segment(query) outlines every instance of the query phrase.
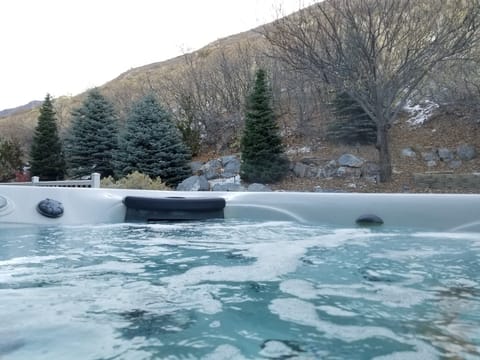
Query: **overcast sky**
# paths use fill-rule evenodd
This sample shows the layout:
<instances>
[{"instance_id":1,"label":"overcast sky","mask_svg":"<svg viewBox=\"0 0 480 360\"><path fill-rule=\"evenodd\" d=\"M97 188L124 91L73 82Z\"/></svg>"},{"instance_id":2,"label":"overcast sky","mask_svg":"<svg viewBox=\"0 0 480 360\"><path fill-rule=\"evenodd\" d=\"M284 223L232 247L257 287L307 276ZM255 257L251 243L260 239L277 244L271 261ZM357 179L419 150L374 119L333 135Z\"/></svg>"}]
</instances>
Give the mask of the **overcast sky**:
<instances>
[{"instance_id":1,"label":"overcast sky","mask_svg":"<svg viewBox=\"0 0 480 360\"><path fill-rule=\"evenodd\" d=\"M198 49L217 39L253 28L276 18L280 8L283 14L291 13L306 4L307 0L0 0L0 37L1 41L0 70L0 110L25 104L32 100L42 100L48 92L54 97L77 94L95 86L99 86L132 68L168 59L185 52Z\"/></svg>"}]
</instances>

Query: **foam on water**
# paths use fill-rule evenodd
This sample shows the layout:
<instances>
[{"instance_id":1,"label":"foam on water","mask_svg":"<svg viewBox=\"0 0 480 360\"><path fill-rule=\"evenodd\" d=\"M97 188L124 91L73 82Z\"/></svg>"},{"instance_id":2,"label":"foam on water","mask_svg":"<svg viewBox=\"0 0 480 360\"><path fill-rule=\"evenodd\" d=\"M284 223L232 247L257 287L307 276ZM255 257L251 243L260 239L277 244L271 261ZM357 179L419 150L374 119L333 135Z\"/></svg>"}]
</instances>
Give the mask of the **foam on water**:
<instances>
[{"instance_id":1,"label":"foam on water","mask_svg":"<svg viewBox=\"0 0 480 360\"><path fill-rule=\"evenodd\" d=\"M282 298L280 299L274 299L270 305L269 308L272 313L276 314L283 320L300 324L316 328L327 337L341 340L346 342L350 342L362 340L374 337L383 337L395 340L399 337L390 330L381 327L363 326L356 326L336 325L329 321L324 321L319 318L317 311L314 305L308 302L299 299L291 298Z\"/></svg>"},{"instance_id":2,"label":"foam on water","mask_svg":"<svg viewBox=\"0 0 480 360\"><path fill-rule=\"evenodd\" d=\"M176 359L339 358L380 359L436 358L454 356L469 359L480 355L480 274L478 237L467 234L388 232L365 229L334 229L283 222L208 221L176 224L80 226L43 228L17 228L0 231L0 323L9 324L8 332L0 333L0 357L7 360L68 358L73 359Z\"/></svg>"}]
</instances>

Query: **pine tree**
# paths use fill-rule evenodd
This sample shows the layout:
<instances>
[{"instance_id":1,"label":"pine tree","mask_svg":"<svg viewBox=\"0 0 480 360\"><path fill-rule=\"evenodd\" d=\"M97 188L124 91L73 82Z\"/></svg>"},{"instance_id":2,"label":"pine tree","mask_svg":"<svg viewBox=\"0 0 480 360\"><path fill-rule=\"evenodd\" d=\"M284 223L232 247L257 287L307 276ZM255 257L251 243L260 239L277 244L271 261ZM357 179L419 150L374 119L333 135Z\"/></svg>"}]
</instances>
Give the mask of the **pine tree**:
<instances>
[{"instance_id":1,"label":"pine tree","mask_svg":"<svg viewBox=\"0 0 480 360\"><path fill-rule=\"evenodd\" d=\"M42 180L60 180L64 179L65 173L65 161L61 142L58 133L55 113L51 96L47 94L41 107L37 125L34 132L30 155L31 174L38 177Z\"/></svg>"},{"instance_id":2,"label":"pine tree","mask_svg":"<svg viewBox=\"0 0 480 360\"><path fill-rule=\"evenodd\" d=\"M98 89L94 88L88 92L87 96L80 107L72 111L72 121L68 136L66 140L66 155L68 168L70 175L77 177L91 174L93 172L98 172L103 177L114 175L114 167L113 158L118 146L118 129L117 118L112 104L102 95Z\"/></svg>"},{"instance_id":3,"label":"pine tree","mask_svg":"<svg viewBox=\"0 0 480 360\"><path fill-rule=\"evenodd\" d=\"M285 155L278 127L275 121L275 116L271 104L272 97L267 82L266 72L261 69L256 72L254 88L247 99L246 110L245 129L241 140L242 162L240 172L242 179L251 182L257 182L268 183L280 180L286 173L288 169L288 161Z\"/></svg>"},{"instance_id":4,"label":"pine tree","mask_svg":"<svg viewBox=\"0 0 480 360\"><path fill-rule=\"evenodd\" d=\"M174 186L192 174L189 165L191 158L190 151L183 141L180 132L171 119L170 115L161 107L152 95L147 95L134 104L126 122L126 128L120 139L117 160L117 176L125 176L136 171L154 178L158 177L169 186Z\"/></svg>"},{"instance_id":5,"label":"pine tree","mask_svg":"<svg viewBox=\"0 0 480 360\"><path fill-rule=\"evenodd\" d=\"M327 138L333 141L337 141L341 143L352 145L359 144L375 144L376 142L377 127L375 123L355 100L354 100L345 92L337 93L331 104L335 118L329 125L327 131Z\"/></svg>"}]
</instances>

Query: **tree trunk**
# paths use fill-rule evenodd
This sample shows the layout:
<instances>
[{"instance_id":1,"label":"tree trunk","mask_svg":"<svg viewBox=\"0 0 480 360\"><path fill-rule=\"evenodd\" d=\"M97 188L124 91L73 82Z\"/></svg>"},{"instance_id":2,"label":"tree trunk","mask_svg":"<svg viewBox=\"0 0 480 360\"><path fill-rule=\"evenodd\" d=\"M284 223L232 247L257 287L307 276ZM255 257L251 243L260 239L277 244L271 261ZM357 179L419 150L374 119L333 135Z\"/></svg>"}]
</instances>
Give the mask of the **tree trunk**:
<instances>
[{"instance_id":1,"label":"tree trunk","mask_svg":"<svg viewBox=\"0 0 480 360\"><path fill-rule=\"evenodd\" d=\"M379 152L379 159L380 175L379 182L387 182L391 180L392 175L392 171L391 156L390 157L388 134L389 127L387 124L377 125L377 143L376 147Z\"/></svg>"}]
</instances>

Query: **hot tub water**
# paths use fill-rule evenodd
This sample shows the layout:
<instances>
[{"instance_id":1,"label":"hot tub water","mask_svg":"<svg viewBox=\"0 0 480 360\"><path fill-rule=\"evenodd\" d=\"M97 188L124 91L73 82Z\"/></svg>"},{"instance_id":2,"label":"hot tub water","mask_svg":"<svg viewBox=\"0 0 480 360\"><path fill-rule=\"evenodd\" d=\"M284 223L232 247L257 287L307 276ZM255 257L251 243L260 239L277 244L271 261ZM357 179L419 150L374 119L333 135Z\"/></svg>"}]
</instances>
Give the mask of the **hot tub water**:
<instances>
[{"instance_id":1,"label":"hot tub water","mask_svg":"<svg viewBox=\"0 0 480 360\"><path fill-rule=\"evenodd\" d=\"M227 220L171 224L70 226L58 227L6 227L0 233L0 359L197 359L283 359L287 358L314 359L403 359L478 358L480 354L480 241L477 234L417 232L377 228L338 229L287 222L259 222Z\"/></svg>"}]
</instances>

